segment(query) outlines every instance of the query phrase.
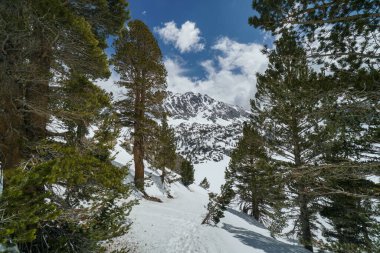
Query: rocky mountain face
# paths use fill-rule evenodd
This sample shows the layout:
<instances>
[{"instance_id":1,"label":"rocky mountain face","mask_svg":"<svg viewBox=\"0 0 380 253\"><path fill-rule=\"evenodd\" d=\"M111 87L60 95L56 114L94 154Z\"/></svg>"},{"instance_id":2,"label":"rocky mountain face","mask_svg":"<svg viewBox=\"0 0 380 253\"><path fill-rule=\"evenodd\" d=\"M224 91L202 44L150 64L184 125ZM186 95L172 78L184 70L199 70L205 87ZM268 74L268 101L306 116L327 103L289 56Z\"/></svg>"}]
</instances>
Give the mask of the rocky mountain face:
<instances>
[{"instance_id":1,"label":"rocky mountain face","mask_svg":"<svg viewBox=\"0 0 380 253\"><path fill-rule=\"evenodd\" d=\"M235 146L242 134L242 122L249 120L249 111L243 109L237 106L230 105L216 100L208 96L197 93L188 92L184 94L179 94L169 93L164 105L165 109L170 113L169 124L175 129L177 140L177 150L182 156L191 158L193 163L201 163L209 160L218 161L222 160L224 155L229 155L231 151Z\"/></svg>"}]
</instances>

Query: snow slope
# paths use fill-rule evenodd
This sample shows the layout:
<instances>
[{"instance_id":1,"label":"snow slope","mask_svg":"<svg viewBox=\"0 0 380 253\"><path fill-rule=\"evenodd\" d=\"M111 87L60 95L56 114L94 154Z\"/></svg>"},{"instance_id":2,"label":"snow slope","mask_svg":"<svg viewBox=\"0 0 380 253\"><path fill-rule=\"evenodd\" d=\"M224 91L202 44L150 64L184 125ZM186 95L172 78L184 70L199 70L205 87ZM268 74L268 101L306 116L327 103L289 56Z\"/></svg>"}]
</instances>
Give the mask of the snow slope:
<instances>
[{"instance_id":1,"label":"snow slope","mask_svg":"<svg viewBox=\"0 0 380 253\"><path fill-rule=\"evenodd\" d=\"M249 217L237 211L230 209L225 213L226 216L217 227L200 224L206 211L205 206L208 201L207 192L196 185L191 185L188 189L179 183L175 183L171 188L176 194L173 200L160 196L164 203L141 200L140 204L134 208L130 216L133 222L130 233L118 239L119 246L126 245L135 245L135 252L148 253L152 252L159 253L175 253L188 252L211 253L224 252L229 253L236 252L240 253L251 252L264 253L307 252L303 248L284 243L271 238L268 231Z\"/></svg>"},{"instance_id":2,"label":"snow slope","mask_svg":"<svg viewBox=\"0 0 380 253\"><path fill-rule=\"evenodd\" d=\"M206 206L208 202L208 192L200 187L194 184L187 188L177 181L169 185L170 189L164 189L159 180L159 172L150 169L147 163L146 175L150 184L145 188L149 195L159 197L164 203L153 202L143 199L136 192L134 197L140 199L140 204L134 207L129 217L132 222L131 230L124 236L116 238L109 250L121 249L126 247L136 253L188 253L192 252L207 253L249 253L284 253L288 252L307 253L302 247L290 244L289 242L276 240L270 237L270 233L264 227L241 212L231 209L227 210L223 219L218 226L200 225L202 220L207 211ZM215 181L211 175L223 172L228 159L224 159L222 163L212 163L203 166L213 167L209 180L216 189L219 183L219 179ZM115 155L115 162L122 165L131 164L132 157L118 145L118 151ZM169 190L174 199L167 198L166 192ZM198 175L196 170L196 175L198 182L204 175ZM133 177L133 166L130 166L131 175Z\"/></svg>"},{"instance_id":3,"label":"snow slope","mask_svg":"<svg viewBox=\"0 0 380 253\"><path fill-rule=\"evenodd\" d=\"M194 172L195 184L197 185L206 177L210 184L210 188L209 189L210 191L215 193L219 193L221 185L225 183L225 170L229 163L230 159L231 158L225 155L224 155L222 160L218 162L214 161L206 161L202 163L198 164L194 165L195 174Z\"/></svg>"},{"instance_id":4,"label":"snow slope","mask_svg":"<svg viewBox=\"0 0 380 253\"><path fill-rule=\"evenodd\" d=\"M249 217L237 211L230 209L225 213L226 216L217 227L200 224L206 212L205 206L208 201L207 192L196 185L191 185L188 189L179 183L175 183L171 188L175 194L174 199L168 199L158 193L158 196L165 202L159 203L145 200L141 200L139 205L134 207L130 217L133 222L130 232L124 236L117 239L118 246L134 245L134 252L139 253L151 253L149 252L161 253L201 252L208 253L237 252L241 253L250 252L282 253L289 252L308 252L299 246L294 246L271 238L268 231Z\"/></svg>"}]
</instances>

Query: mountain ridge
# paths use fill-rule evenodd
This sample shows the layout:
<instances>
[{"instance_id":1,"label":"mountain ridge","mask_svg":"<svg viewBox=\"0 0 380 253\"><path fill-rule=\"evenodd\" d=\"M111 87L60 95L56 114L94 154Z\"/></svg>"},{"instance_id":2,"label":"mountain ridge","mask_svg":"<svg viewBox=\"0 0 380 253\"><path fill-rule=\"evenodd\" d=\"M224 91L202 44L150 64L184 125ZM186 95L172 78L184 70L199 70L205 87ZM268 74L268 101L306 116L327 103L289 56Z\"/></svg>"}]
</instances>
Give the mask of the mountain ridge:
<instances>
[{"instance_id":1,"label":"mountain ridge","mask_svg":"<svg viewBox=\"0 0 380 253\"><path fill-rule=\"evenodd\" d=\"M250 112L238 106L228 104L212 98L210 96L198 93L188 92L182 94L178 93L169 92L164 104L164 108L169 114L168 122L175 131L177 142L177 149L178 153L185 157L190 158L195 164L210 161L221 161L224 156L229 156L231 151L235 146L242 134L242 126L244 122L249 120Z\"/></svg>"}]
</instances>

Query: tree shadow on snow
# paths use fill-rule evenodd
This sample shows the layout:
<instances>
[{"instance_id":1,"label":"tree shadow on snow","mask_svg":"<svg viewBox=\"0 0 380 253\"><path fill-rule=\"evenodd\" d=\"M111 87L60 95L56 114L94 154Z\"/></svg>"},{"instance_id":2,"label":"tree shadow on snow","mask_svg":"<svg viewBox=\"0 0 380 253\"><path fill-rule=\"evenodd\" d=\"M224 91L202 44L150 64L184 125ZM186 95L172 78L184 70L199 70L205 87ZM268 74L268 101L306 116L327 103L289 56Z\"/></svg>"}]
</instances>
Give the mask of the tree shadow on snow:
<instances>
[{"instance_id":1,"label":"tree shadow on snow","mask_svg":"<svg viewBox=\"0 0 380 253\"><path fill-rule=\"evenodd\" d=\"M267 253L311 253L300 246L291 245L281 242L269 237L262 235L259 233L245 229L240 227L236 227L232 225L224 223L222 227L224 229L230 233L234 235L234 237L239 239L243 243L248 246L265 251ZM235 210L229 209L227 211L245 220L250 224L261 228L265 228L263 225L251 218L249 216Z\"/></svg>"},{"instance_id":2,"label":"tree shadow on snow","mask_svg":"<svg viewBox=\"0 0 380 253\"><path fill-rule=\"evenodd\" d=\"M226 211L244 220L249 224L263 229L267 229L264 225L256 220L250 216L240 211L235 210L231 208L227 208L227 210Z\"/></svg>"}]
</instances>

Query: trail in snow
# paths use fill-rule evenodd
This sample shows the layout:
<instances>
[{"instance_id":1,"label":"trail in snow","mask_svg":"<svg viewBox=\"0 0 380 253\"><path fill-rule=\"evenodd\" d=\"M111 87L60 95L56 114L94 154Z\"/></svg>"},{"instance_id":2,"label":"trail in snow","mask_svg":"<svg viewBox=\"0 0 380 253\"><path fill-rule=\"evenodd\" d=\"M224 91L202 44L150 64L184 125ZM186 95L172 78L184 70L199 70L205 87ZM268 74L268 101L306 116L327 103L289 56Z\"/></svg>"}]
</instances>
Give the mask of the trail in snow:
<instances>
[{"instance_id":1,"label":"trail in snow","mask_svg":"<svg viewBox=\"0 0 380 253\"><path fill-rule=\"evenodd\" d=\"M132 249L134 253L264 253L309 253L300 246L292 245L286 240L279 241L272 238L268 230L245 214L232 209L227 210L224 217L218 226L200 225L202 220L207 212L206 207L208 200L208 191L194 184L187 188L177 181L170 185L170 194L175 198L169 199L160 182L160 173L149 169L149 164L146 163L146 175L150 183L146 190L149 195L160 198L164 203L159 203L141 199L139 205L134 206L129 217L133 223L128 234L116 239L114 244L110 247L110 251L123 248ZM223 181L222 176L229 160L225 158L222 162L197 165L195 173L196 183L206 176L210 182L213 191L218 191ZM115 152L115 162L120 165L130 164L130 178L133 177L133 167L132 156L120 147L120 140ZM135 194L138 199L140 194Z\"/></svg>"},{"instance_id":2,"label":"trail in snow","mask_svg":"<svg viewBox=\"0 0 380 253\"><path fill-rule=\"evenodd\" d=\"M201 188L195 185L191 185L189 189L178 183L172 184L172 191L175 195L175 199L168 199L161 195L155 195L161 198L165 202L159 203L145 200L141 200L139 205L135 206L130 216L133 222L130 232L126 235L117 239L119 246L135 245L135 253L196 253L246 253L250 252L255 253L284 253L288 252L301 253L306 253L307 251L300 247L278 241L270 237L270 232L249 217L235 210L231 209L225 212L226 217L222 219L221 223L217 226L209 226L200 224L206 212L206 205L208 201L207 192Z\"/></svg>"}]
</instances>

